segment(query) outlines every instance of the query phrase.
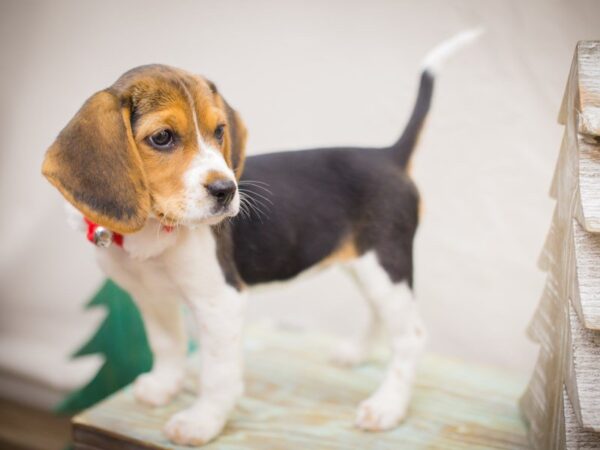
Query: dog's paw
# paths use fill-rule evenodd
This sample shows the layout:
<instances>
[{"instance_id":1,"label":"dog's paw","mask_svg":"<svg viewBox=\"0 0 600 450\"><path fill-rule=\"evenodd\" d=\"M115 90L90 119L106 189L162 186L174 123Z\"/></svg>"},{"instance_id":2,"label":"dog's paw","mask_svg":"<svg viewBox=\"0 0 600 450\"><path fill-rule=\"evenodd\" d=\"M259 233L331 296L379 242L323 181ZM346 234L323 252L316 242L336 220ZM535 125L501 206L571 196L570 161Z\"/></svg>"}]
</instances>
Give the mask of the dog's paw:
<instances>
[{"instance_id":1,"label":"dog's paw","mask_svg":"<svg viewBox=\"0 0 600 450\"><path fill-rule=\"evenodd\" d=\"M221 409L207 402L200 401L199 403L188 409L182 411L172 416L164 428L164 432L169 439L174 443L180 445L202 445L214 439L221 431L225 424L225 419Z\"/></svg>"},{"instance_id":2,"label":"dog's paw","mask_svg":"<svg viewBox=\"0 0 600 450\"><path fill-rule=\"evenodd\" d=\"M350 367L362 364L367 358L367 353L366 346L353 341L341 341L334 349L330 358L331 362L337 365L345 367Z\"/></svg>"},{"instance_id":3,"label":"dog's paw","mask_svg":"<svg viewBox=\"0 0 600 450\"><path fill-rule=\"evenodd\" d=\"M381 395L377 393L372 396L360 404L357 412L355 424L358 428L368 431L379 431L388 430L398 425L406 416L408 405L408 397L399 395Z\"/></svg>"},{"instance_id":4,"label":"dog's paw","mask_svg":"<svg viewBox=\"0 0 600 450\"><path fill-rule=\"evenodd\" d=\"M137 400L151 406L162 406L168 404L180 390L183 384L184 373L183 370L174 370L169 372L164 371L160 372L156 371L142 374L138 376L134 383L133 388L134 395Z\"/></svg>"}]
</instances>

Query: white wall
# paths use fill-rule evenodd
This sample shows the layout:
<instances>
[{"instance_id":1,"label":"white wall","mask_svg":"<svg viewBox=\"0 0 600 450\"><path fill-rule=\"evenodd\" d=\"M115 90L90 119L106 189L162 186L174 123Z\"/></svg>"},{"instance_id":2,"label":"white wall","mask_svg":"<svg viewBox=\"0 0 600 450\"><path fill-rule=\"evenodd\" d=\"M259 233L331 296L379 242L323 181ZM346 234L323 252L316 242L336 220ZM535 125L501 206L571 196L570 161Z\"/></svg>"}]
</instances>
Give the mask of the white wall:
<instances>
[{"instance_id":1,"label":"white wall","mask_svg":"<svg viewBox=\"0 0 600 450\"><path fill-rule=\"evenodd\" d=\"M70 352L96 326L101 314L83 312L81 305L103 279L93 261L91 245L65 226L61 198L39 174L42 155L54 137L91 93L111 84L124 71L141 63L162 62L207 75L242 113L250 130L249 153L336 144L381 145L390 143L399 133L413 103L420 60L427 50L456 31L482 24L489 30L479 43L456 56L441 72L429 121L414 163L414 175L422 192L426 211L416 242L416 288L431 334L430 349L464 358L526 371L533 366L536 349L523 335L541 292L544 278L535 265L554 207L547 194L561 135L556 117L576 40L596 38L600 4L593 1L545 2L444 0L411 2L385 1L354 2L336 1L321 2L294 1L176 2L142 1L50 2L2 1L0 12L2 146L0 152L0 341L16 337L50 347L57 358ZM250 309L251 318L271 317L302 326L349 335L362 323L363 305L350 283L334 270L295 286L254 296Z\"/></svg>"}]
</instances>

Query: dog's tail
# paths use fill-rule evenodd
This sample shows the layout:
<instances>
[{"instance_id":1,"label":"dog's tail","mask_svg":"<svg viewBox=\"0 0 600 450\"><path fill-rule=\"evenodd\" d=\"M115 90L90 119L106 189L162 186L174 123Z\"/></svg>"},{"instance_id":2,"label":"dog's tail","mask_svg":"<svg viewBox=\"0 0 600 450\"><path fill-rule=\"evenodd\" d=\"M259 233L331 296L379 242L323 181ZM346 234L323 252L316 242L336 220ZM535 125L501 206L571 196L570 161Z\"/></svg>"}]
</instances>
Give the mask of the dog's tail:
<instances>
[{"instance_id":1,"label":"dog's tail","mask_svg":"<svg viewBox=\"0 0 600 450\"><path fill-rule=\"evenodd\" d=\"M447 58L466 45L477 39L483 32L482 28L475 29L464 31L446 40L429 52L426 56L423 62L418 94L411 116L401 136L391 147L393 158L401 167L406 168L408 164L419 137L429 111L433 93L435 76L437 71Z\"/></svg>"}]
</instances>

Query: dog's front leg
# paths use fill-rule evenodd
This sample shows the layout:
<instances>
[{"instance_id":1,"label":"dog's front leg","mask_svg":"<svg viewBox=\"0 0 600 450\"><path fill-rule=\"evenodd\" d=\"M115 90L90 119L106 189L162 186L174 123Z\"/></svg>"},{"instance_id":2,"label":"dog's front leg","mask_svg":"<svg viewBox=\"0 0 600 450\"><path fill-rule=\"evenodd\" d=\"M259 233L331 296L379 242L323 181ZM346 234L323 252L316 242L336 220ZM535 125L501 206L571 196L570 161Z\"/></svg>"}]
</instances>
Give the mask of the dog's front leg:
<instances>
[{"instance_id":1,"label":"dog's front leg","mask_svg":"<svg viewBox=\"0 0 600 450\"><path fill-rule=\"evenodd\" d=\"M185 372L185 362L187 350L187 338L181 309L182 307L178 297L169 292L147 290L140 294L139 290L131 292L143 318L147 336L153 355L153 366L151 371L138 376L134 383L134 394L137 399L152 406L159 406L167 404L180 390L183 384Z\"/></svg>"},{"instance_id":2,"label":"dog's front leg","mask_svg":"<svg viewBox=\"0 0 600 450\"><path fill-rule=\"evenodd\" d=\"M191 407L176 414L170 419L165 428L165 433L174 443L186 445L200 445L212 440L220 433L243 391L243 372L242 337L245 303L245 295L228 286L224 286L217 295L189 299L189 304L197 320L201 365L199 384L199 397Z\"/></svg>"},{"instance_id":3,"label":"dog's front leg","mask_svg":"<svg viewBox=\"0 0 600 450\"><path fill-rule=\"evenodd\" d=\"M98 249L97 256L98 262L106 274L124 289L130 293L142 316L148 341L153 354L153 365L151 371L139 375L134 383L134 395L139 401L154 406L166 405L178 393L183 384L188 341L183 318L181 296L165 276L164 268L159 262L132 260L123 250L116 248Z\"/></svg>"}]
</instances>

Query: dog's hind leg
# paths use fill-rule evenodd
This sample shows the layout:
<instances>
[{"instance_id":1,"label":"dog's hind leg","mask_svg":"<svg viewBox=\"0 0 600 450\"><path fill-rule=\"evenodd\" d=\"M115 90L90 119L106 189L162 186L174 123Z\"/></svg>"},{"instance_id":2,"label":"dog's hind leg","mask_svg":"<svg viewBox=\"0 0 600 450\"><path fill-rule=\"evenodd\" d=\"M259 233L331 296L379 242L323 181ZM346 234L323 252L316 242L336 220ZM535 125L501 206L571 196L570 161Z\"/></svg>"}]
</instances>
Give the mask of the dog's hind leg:
<instances>
[{"instance_id":1,"label":"dog's hind leg","mask_svg":"<svg viewBox=\"0 0 600 450\"><path fill-rule=\"evenodd\" d=\"M416 372L416 367L426 339L425 329L418 313L416 302L407 281L393 283L387 272L382 266L375 252L371 251L364 255L355 262L356 274L376 311L389 340L392 353L383 381L377 390L359 406L356 418L356 425L362 429L375 431L392 428L404 419L409 405Z\"/></svg>"}]
</instances>

